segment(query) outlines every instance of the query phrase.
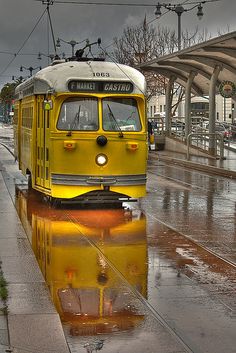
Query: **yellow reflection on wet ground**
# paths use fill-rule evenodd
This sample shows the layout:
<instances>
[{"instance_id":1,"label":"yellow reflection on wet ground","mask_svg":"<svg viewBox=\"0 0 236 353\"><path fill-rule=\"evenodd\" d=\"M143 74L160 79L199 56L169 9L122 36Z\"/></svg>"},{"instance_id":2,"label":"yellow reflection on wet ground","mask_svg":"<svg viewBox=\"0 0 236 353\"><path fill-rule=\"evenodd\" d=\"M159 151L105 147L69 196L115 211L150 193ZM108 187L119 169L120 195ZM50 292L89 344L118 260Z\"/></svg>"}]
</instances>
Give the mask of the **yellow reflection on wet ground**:
<instances>
[{"instance_id":1,"label":"yellow reflection on wet ground","mask_svg":"<svg viewBox=\"0 0 236 353\"><path fill-rule=\"evenodd\" d=\"M133 293L137 291L146 298L147 286L147 254L146 231L146 217L140 212L122 209L82 210L65 208L55 209L42 202L37 194L19 190L17 200L17 207L23 225L27 232L39 265L47 283L54 303L63 323L68 326L70 336L101 334L129 330L139 325L144 317L143 312L136 306Z\"/></svg>"}]
</instances>

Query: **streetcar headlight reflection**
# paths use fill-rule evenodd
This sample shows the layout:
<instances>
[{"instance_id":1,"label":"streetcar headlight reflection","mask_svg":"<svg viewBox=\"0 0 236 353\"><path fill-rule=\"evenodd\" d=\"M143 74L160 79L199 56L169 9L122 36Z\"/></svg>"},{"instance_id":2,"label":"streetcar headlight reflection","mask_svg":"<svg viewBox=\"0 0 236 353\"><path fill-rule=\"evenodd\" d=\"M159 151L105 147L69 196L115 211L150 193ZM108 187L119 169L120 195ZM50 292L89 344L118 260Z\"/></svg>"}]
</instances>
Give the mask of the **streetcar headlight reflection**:
<instances>
[{"instance_id":1,"label":"streetcar headlight reflection","mask_svg":"<svg viewBox=\"0 0 236 353\"><path fill-rule=\"evenodd\" d=\"M103 166L107 163L108 159L107 156L103 154L100 154L96 156L96 162L99 166Z\"/></svg>"}]
</instances>

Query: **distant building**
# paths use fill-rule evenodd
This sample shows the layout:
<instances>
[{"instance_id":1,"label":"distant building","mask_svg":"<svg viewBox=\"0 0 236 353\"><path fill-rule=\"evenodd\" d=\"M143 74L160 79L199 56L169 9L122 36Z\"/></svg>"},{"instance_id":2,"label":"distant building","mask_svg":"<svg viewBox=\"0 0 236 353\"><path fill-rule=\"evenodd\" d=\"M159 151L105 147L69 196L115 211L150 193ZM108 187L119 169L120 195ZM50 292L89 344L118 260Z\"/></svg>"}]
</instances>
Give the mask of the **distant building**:
<instances>
[{"instance_id":1,"label":"distant building","mask_svg":"<svg viewBox=\"0 0 236 353\"><path fill-rule=\"evenodd\" d=\"M235 104L232 98L224 98L220 95L216 95L216 120L223 121L231 123L235 120L234 113ZM198 97L194 96L191 101L191 116L200 116L208 118L209 114L209 102L208 97ZM165 116L165 95L160 95L152 97L148 104L148 117L153 118L155 114L160 114L160 116ZM184 117L184 106L185 102L184 101L180 103L180 109L177 109L175 116L179 116ZM175 95L173 98L173 104L177 103L177 98Z\"/></svg>"}]
</instances>

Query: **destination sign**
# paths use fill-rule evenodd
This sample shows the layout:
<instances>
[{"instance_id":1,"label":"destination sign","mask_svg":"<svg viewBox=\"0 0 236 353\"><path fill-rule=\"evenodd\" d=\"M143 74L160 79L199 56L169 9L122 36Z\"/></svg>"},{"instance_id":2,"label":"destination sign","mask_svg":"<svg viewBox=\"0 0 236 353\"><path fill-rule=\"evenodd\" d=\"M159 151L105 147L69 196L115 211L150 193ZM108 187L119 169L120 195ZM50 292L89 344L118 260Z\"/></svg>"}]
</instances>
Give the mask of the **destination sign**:
<instances>
[{"instance_id":1,"label":"destination sign","mask_svg":"<svg viewBox=\"0 0 236 353\"><path fill-rule=\"evenodd\" d=\"M82 92L111 93L131 93L133 90L133 84L129 82L109 81L110 82L104 81L89 81L73 80L68 83L68 89L72 92Z\"/></svg>"}]
</instances>

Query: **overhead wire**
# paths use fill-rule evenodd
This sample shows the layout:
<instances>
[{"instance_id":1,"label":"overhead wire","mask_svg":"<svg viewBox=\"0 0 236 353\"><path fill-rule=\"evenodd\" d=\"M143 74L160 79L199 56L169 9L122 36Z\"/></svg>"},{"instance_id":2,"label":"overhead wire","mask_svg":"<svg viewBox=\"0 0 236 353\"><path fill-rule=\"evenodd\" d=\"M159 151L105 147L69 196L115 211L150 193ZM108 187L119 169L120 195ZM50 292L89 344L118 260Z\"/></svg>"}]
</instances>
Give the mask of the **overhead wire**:
<instances>
[{"instance_id":1,"label":"overhead wire","mask_svg":"<svg viewBox=\"0 0 236 353\"><path fill-rule=\"evenodd\" d=\"M0 73L0 76L2 76L13 62L16 58L27 42L38 25L44 15L47 10L48 9L45 9L37 21L35 25L32 30L24 41L22 45L20 47L17 52L13 54L14 56L7 65Z\"/></svg>"},{"instance_id":2,"label":"overhead wire","mask_svg":"<svg viewBox=\"0 0 236 353\"><path fill-rule=\"evenodd\" d=\"M87 5L109 6L119 6L140 7L154 7L157 5L155 4L149 4L127 3L113 3L109 2L79 1L72 1L54 0L53 3L62 4L66 4ZM7 65L0 73L0 76L2 76L13 62L25 45L38 25L47 10L47 8L46 8L41 15L32 30L16 53L0 52L0 53L12 55L14 56ZM187 4L185 3L192 4L203 3L220 1L222 0L210 0L189 2L189 0L185 0L179 5ZM156 18L147 22L148 25L153 22L157 20ZM164 16L164 15L170 11L171 10L166 10L160 17ZM114 44L114 42L110 43L112 44L107 45L104 49L106 49ZM20 54L23 55L31 55L29 54ZM41 0L34 0L37 1L43 1Z\"/></svg>"},{"instance_id":3,"label":"overhead wire","mask_svg":"<svg viewBox=\"0 0 236 353\"><path fill-rule=\"evenodd\" d=\"M138 87L131 77L122 69L121 64L118 63L114 61L114 59L103 49L101 45L100 46L101 50L105 53L104 54L111 58L112 61L119 69L133 84L140 92L141 90L141 93L145 95L145 92L140 89L140 87Z\"/></svg>"},{"instance_id":4,"label":"overhead wire","mask_svg":"<svg viewBox=\"0 0 236 353\"><path fill-rule=\"evenodd\" d=\"M107 48L114 44L114 42L113 42L104 48L100 45L100 47L104 54L109 57L112 61L112 62L116 64L119 69L126 75L126 77L132 81L134 85L136 85L135 84L132 79L128 76L126 72L125 73L117 62L116 63L114 59L106 50ZM179 5L192 4L194 3L190 3L189 0L185 0ZM167 9L166 11L162 13L158 19L166 14L172 10ZM149 24L157 20L157 18L146 23ZM205 2L219 1L221 0L209 0ZM141 93L145 94L144 92Z\"/></svg>"},{"instance_id":5,"label":"overhead wire","mask_svg":"<svg viewBox=\"0 0 236 353\"><path fill-rule=\"evenodd\" d=\"M17 54L12 52L4 51L0 51L0 54L12 55L14 56L18 55L19 57L19 55L24 56L36 56L39 54L33 53L19 53Z\"/></svg>"},{"instance_id":6,"label":"overhead wire","mask_svg":"<svg viewBox=\"0 0 236 353\"><path fill-rule=\"evenodd\" d=\"M65 1L55 0L52 2L59 4L67 4L86 5L91 5L110 6L119 6L138 7L154 7L157 5L155 4L147 4L129 3L119 3L103 2L85 1ZM43 1L41 0L34 0L37 1Z\"/></svg>"},{"instance_id":7,"label":"overhead wire","mask_svg":"<svg viewBox=\"0 0 236 353\"><path fill-rule=\"evenodd\" d=\"M82 5L109 6L118 6L137 7L154 7L156 6L156 2L155 4L135 3L127 3L109 2L105 2L83 1L77 1L67 0L69 1L61 0L53 0L53 3L62 4L71 4ZM207 0L203 1L194 1L188 3L190 4L196 4L209 2L222 1L220 0ZM38 1L42 2L42 0L36 0L34 1Z\"/></svg>"}]
</instances>

